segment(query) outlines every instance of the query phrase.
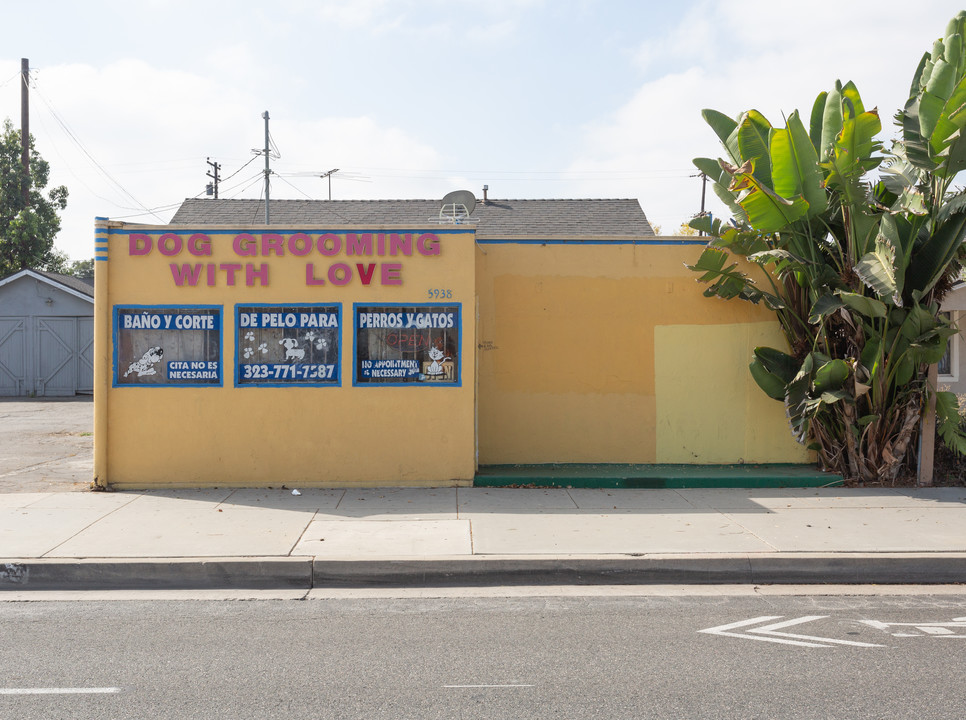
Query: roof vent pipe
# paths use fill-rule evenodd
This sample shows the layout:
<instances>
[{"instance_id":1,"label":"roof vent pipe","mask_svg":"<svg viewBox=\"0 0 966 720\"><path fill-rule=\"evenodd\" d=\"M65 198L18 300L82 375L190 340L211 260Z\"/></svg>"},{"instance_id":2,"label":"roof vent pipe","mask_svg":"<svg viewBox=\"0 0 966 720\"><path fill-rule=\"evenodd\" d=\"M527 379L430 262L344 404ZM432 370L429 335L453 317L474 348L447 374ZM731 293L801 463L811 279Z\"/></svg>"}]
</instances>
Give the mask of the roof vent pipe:
<instances>
[{"instance_id":1,"label":"roof vent pipe","mask_svg":"<svg viewBox=\"0 0 966 720\"><path fill-rule=\"evenodd\" d=\"M488 185L484 185L482 189L483 191L483 202L484 204L488 204L487 192L488 192Z\"/></svg>"}]
</instances>

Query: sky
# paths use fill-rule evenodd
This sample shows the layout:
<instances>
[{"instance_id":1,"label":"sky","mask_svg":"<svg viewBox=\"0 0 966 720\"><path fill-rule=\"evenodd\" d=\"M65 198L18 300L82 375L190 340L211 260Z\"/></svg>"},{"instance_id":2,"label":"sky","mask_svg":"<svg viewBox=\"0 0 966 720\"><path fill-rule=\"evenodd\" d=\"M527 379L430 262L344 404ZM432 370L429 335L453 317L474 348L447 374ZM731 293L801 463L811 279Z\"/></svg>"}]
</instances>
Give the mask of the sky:
<instances>
[{"instance_id":1,"label":"sky","mask_svg":"<svg viewBox=\"0 0 966 720\"><path fill-rule=\"evenodd\" d=\"M0 54L0 116L20 128L22 57L30 60L30 133L51 170L50 185L66 185L70 195L55 245L73 260L92 258L95 216L148 224L167 223L184 198L205 197L210 161L220 164L220 198L263 198L265 111L271 116L271 199L328 199L351 199L439 198L461 188L494 199L551 198L637 198L649 220L669 236L701 209L701 182L691 160L724 154L700 112L709 107L733 116L757 108L776 126L798 108L806 119L816 96L839 80L856 82L867 108L879 107L885 141L896 134L891 118L905 102L916 65L960 8L950 2L919 0L912 6L892 0L811 0L807 3L778 0L379 0L182 1L38 0L4 7L5 39ZM706 210L726 214L708 188Z\"/></svg>"}]
</instances>

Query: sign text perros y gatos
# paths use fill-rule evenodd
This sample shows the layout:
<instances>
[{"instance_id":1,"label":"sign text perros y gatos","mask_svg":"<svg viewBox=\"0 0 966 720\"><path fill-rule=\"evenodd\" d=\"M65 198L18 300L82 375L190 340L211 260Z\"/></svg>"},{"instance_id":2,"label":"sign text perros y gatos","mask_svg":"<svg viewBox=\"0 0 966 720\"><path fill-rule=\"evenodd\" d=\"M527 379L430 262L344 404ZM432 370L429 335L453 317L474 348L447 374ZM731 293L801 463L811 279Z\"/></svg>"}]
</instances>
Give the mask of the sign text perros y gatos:
<instances>
[{"instance_id":1,"label":"sign text perros y gatos","mask_svg":"<svg viewBox=\"0 0 966 720\"><path fill-rule=\"evenodd\" d=\"M230 237L230 248L237 261L217 262L204 259L214 257L213 240L208 234L197 233L164 233L156 237L143 233L131 233L128 237L128 254L133 257L159 255L171 259L169 267L174 285L181 287L234 285L269 286L272 259L289 257L305 259L305 285L310 286L345 286L355 282L365 285L399 286L403 284L404 263L400 260L409 257L435 257L441 254L441 238L435 233L294 233L238 233Z\"/></svg>"}]
</instances>

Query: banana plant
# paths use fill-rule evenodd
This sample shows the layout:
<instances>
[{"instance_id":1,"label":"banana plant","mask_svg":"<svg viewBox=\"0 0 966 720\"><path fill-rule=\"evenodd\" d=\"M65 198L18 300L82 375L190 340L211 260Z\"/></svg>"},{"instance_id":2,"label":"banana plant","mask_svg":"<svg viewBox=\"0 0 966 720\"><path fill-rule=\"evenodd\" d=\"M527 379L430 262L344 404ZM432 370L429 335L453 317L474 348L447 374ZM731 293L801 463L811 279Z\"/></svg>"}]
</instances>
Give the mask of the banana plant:
<instances>
[{"instance_id":1,"label":"banana plant","mask_svg":"<svg viewBox=\"0 0 966 720\"><path fill-rule=\"evenodd\" d=\"M951 191L952 178L966 167L966 52L966 11L957 15L915 71L909 100L895 118L902 134L888 151L877 138L882 128L877 111L867 109L854 83L839 84L815 98L806 130L797 110L778 128L753 109L734 118L710 109L701 113L722 144L725 157L694 161L732 212L731 222L699 216L690 224L712 238L691 269L700 274L705 296L761 303L775 312L788 344L787 348L756 348L749 367L755 382L771 397L784 403L794 438L816 450L822 465L858 482L893 482L911 456L929 386L926 369L942 357L949 337L957 331L940 312L940 302L966 261L966 196ZM966 452L966 438L960 430L954 395L937 393L939 434L950 447Z\"/></svg>"}]
</instances>

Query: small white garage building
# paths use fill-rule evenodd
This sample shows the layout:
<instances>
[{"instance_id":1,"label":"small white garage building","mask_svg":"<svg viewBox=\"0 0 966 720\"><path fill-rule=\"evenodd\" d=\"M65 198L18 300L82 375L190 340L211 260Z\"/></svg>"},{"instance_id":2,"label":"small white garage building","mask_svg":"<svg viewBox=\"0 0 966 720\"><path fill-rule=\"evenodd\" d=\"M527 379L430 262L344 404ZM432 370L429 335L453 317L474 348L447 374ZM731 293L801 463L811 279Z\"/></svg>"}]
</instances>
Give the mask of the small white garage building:
<instances>
[{"instance_id":1,"label":"small white garage building","mask_svg":"<svg viewBox=\"0 0 966 720\"><path fill-rule=\"evenodd\" d=\"M66 396L93 393L93 328L94 294L93 279L88 280L42 271L26 269L0 280L0 396Z\"/></svg>"}]
</instances>

